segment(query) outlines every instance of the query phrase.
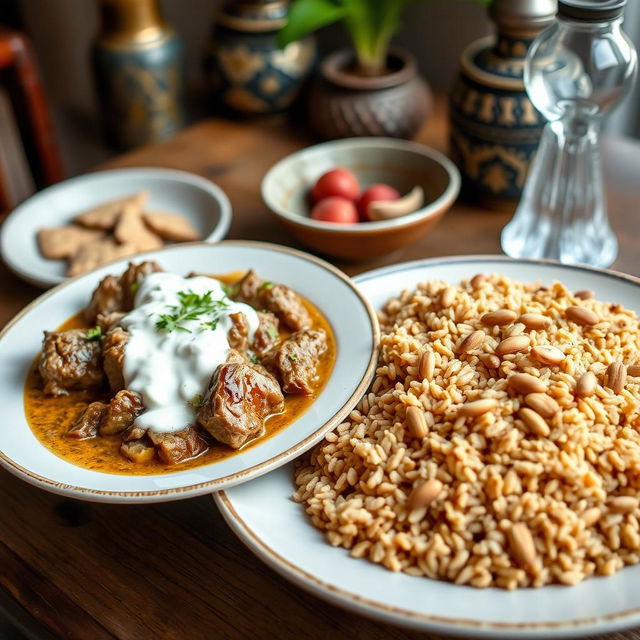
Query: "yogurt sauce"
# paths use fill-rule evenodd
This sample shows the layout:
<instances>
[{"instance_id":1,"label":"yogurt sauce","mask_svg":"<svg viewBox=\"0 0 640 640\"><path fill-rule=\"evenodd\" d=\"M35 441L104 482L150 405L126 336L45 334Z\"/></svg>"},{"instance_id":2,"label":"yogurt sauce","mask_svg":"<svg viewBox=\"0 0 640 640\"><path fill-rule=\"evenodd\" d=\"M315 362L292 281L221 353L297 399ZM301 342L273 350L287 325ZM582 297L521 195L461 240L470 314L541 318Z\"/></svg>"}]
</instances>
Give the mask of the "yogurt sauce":
<instances>
[{"instance_id":1,"label":"yogurt sauce","mask_svg":"<svg viewBox=\"0 0 640 640\"><path fill-rule=\"evenodd\" d=\"M185 278L175 274L159 272L147 275L140 283L135 296L134 309L122 319L121 324L130 334L124 357L124 377L127 389L141 394L146 411L135 420L135 425L158 432L166 433L178 431L195 422L194 400L205 395L211 377L217 367L225 362L230 349L226 335L233 325L230 314L241 312L246 316L250 330L249 336L251 341L259 323L257 313L251 306L228 299L220 282L212 278L202 276ZM180 307L179 292L191 292L201 295L211 292L211 300L223 300L229 305L219 311L217 326L213 329L202 324L213 319L211 315L203 315L197 319L180 322L180 326L187 330L159 330L156 326L161 314L174 313L170 306Z\"/></svg>"}]
</instances>

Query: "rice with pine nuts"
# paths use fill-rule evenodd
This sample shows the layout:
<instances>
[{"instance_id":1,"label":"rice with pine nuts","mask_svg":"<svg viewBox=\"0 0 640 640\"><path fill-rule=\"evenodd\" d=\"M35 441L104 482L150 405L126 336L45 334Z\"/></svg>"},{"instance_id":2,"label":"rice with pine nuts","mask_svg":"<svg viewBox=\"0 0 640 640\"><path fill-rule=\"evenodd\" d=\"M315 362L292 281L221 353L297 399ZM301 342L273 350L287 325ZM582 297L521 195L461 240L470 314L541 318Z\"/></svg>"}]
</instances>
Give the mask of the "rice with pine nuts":
<instances>
[{"instance_id":1,"label":"rice with pine nuts","mask_svg":"<svg viewBox=\"0 0 640 640\"><path fill-rule=\"evenodd\" d=\"M608 575L640 560L640 510L637 496L640 485L640 329L637 316L619 305L598 302L587 292L571 293L558 281L549 287L522 284L502 276L478 276L455 287L432 280L389 301L379 315L382 333L381 352L374 383L347 420L297 464L295 500L303 504L314 525L325 532L328 542L393 570L475 586L513 588L558 583L572 585L593 574Z\"/></svg>"}]
</instances>

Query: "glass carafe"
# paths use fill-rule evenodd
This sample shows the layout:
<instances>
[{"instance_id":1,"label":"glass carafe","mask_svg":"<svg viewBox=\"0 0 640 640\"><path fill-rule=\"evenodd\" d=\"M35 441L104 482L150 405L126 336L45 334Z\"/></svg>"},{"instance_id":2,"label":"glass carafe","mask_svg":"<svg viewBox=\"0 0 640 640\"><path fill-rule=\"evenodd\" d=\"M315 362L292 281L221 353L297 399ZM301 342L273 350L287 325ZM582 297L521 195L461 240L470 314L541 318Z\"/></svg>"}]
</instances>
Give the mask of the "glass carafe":
<instances>
[{"instance_id":1,"label":"glass carafe","mask_svg":"<svg viewBox=\"0 0 640 640\"><path fill-rule=\"evenodd\" d=\"M519 205L513 218L502 232L502 249L511 257L552 258L571 264L579 263L603 267L611 265L617 254L617 240L609 224L605 200L600 150L600 131L603 118L620 102L632 86L636 73L637 61L635 49L621 28L625 0L560 0L557 21L535 40L525 62L525 84L527 92L534 105L548 120Z\"/></svg>"}]
</instances>

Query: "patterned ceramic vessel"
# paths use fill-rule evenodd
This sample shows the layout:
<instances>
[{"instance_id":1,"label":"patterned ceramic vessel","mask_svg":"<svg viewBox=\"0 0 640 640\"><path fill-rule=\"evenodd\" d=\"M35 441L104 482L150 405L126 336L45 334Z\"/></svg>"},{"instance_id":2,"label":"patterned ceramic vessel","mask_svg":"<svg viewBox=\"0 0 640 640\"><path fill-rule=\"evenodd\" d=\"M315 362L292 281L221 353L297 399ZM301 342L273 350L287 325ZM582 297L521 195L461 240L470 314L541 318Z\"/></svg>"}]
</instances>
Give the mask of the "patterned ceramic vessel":
<instances>
[{"instance_id":1,"label":"patterned ceramic vessel","mask_svg":"<svg viewBox=\"0 0 640 640\"><path fill-rule=\"evenodd\" d=\"M369 136L383 136L410 139L417 134L425 120L431 104L431 95L427 85L418 73L415 59L403 49L393 49L388 58L389 74L373 77L364 77L350 72L355 56L350 50L339 51L328 56L321 65L320 76L310 91L308 106L309 121L316 134L323 139L330 139Z\"/></svg>"},{"instance_id":2,"label":"patterned ceramic vessel","mask_svg":"<svg viewBox=\"0 0 640 640\"><path fill-rule=\"evenodd\" d=\"M520 197L531 159L536 150L545 121L529 100L524 89L523 66L529 46L536 35L552 21L556 11L556 0L493 0L489 14L498 27L497 37L484 38L469 45L461 55L461 72L454 86L451 98L451 153L462 174L464 196L490 208L510 211L514 211Z\"/></svg>"},{"instance_id":3,"label":"patterned ceramic vessel","mask_svg":"<svg viewBox=\"0 0 640 640\"><path fill-rule=\"evenodd\" d=\"M316 50L315 39L311 37L292 43L282 50L278 48L276 41L277 32L285 23L289 3L284 1L256 0L237 0L225 2L213 30L209 51L205 58L205 69L207 80L215 101L220 102L227 108L237 112L252 114L275 112L288 108L299 93L315 59Z\"/></svg>"},{"instance_id":4,"label":"patterned ceramic vessel","mask_svg":"<svg viewBox=\"0 0 640 640\"><path fill-rule=\"evenodd\" d=\"M107 138L109 142L120 148L130 148L166 139L184 125L184 112L182 76L182 45L175 33L162 19L157 0L101 0L102 22L100 32L92 48L92 60L98 96Z\"/></svg>"}]
</instances>

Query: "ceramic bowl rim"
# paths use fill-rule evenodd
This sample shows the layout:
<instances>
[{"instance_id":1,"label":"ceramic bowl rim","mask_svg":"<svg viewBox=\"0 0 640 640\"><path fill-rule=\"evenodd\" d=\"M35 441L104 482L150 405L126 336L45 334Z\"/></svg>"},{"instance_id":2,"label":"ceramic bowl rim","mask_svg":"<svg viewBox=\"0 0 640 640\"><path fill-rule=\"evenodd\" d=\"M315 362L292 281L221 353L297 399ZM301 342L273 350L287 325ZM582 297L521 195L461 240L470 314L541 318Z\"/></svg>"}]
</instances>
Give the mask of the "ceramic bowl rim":
<instances>
[{"instance_id":1,"label":"ceramic bowl rim","mask_svg":"<svg viewBox=\"0 0 640 640\"><path fill-rule=\"evenodd\" d=\"M262 179L261 194L266 205L276 216L298 226L319 231L326 231L346 235L357 235L384 230L401 229L436 216L453 203L459 194L461 183L460 173L454 163L443 153L421 143L391 138L362 137L343 139L321 143L289 154L272 166ZM282 165L306 154L316 154L328 149L355 148L368 148L371 147L397 150L426 157L438 164L448 176L448 182L443 192L435 199L413 213L390 220L369 222L362 224L341 225L313 220L300 214L295 213L280 205L271 194L271 185L277 172L282 169Z\"/></svg>"},{"instance_id":2,"label":"ceramic bowl rim","mask_svg":"<svg viewBox=\"0 0 640 640\"><path fill-rule=\"evenodd\" d=\"M144 166L135 166L94 171L69 178L49 186L33 194L10 211L0 228L0 253L5 264L17 276L38 287L49 287L68 281L67 277L60 278L34 270L32 266L21 263L7 247L9 235L18 218L31 206L43 206L51 195L88 180L108 181L123 175L135 178L137 173L142 177L157 177L187 184L206 193L219 205L219 219L208 236L202 239L202 242L214 243L223 239L228 233L232 218L232 208L230 200L221 187L204 177L187 171L162 167Z\"/></svg>"}]
</instances>

